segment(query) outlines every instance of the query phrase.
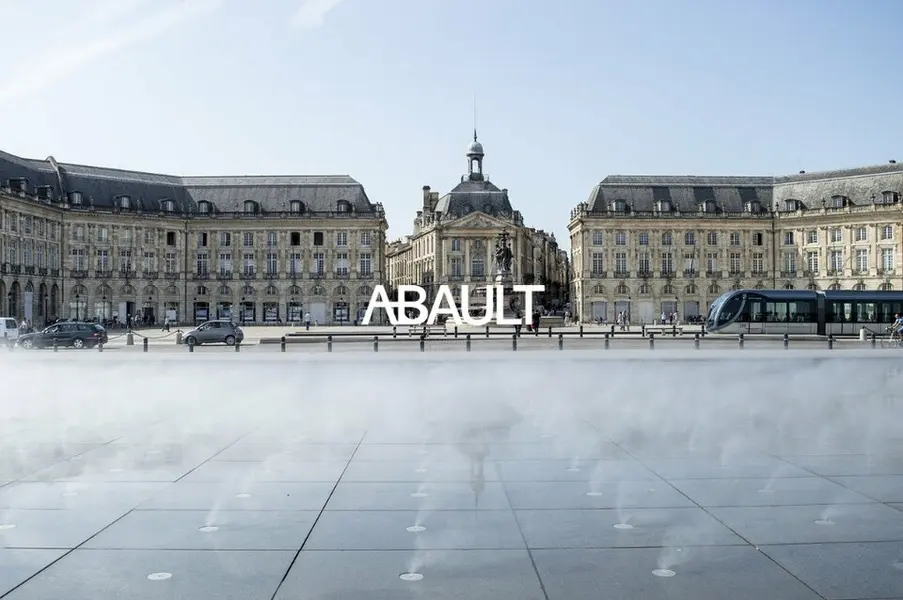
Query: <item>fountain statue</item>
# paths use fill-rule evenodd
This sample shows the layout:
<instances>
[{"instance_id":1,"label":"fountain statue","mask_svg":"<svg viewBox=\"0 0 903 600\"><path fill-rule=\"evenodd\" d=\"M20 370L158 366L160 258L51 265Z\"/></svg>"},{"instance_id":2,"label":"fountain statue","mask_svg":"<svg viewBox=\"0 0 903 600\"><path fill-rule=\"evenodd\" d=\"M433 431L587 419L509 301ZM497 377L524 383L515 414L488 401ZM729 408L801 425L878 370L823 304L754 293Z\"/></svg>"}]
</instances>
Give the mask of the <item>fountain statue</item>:
<instances>
[{"instance_id":1,"label":"fountain statue","mask_svg":"<svg viewBox=\"0 0 903 600\"><path fill-rule=\"evenodd\" d=\"M503 229L499 234L496 244L495 250L496 268L495 285L502 288L504 293L504 297L508 300L508 304L504 308L504 315L506 318L511 317L517 317L519 312L519 303L513 292L513 274L512 270L513 254L508 231Z\"/></svg>"}]
</instances>

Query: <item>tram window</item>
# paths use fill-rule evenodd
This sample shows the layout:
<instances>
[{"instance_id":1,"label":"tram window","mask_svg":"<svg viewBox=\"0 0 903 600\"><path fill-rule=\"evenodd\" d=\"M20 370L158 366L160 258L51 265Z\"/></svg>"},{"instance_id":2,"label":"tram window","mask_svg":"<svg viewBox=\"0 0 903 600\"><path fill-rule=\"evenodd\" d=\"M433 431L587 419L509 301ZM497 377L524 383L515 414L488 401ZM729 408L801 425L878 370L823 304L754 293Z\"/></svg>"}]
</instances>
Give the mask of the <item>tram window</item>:
<instances>
[{"instance_id":1,"label":"tram window","mask_svg":"<svg viewBox=\"0 0 903 600\"><path fill-rule=\"evenodd\" d=\"M852 322L853 312L852 303L833 302L828 305L826 321L838 323L847 322Z\"/></svg>"},{"instance_id":2,"label":"tram window","mask_svg":"<svg viewBox=\"0 0 903 600\"><path fill-rule=\"evenodd\" d=\"M861 323L876 323L877 311L875 303L857 302L855 306L856 308L856 322Z\"/></svg>"},{"instance_id":3,"label":"tram window","mask_svg":"<svg viewBox=\"0 0 903 600\"><path fill-rule=\"evenodd\" d=\"M903 313L903 304L896 302L877 302L878 312L878 323L892 323L895 319L895 315Z\"/></svg>"},{"instance_id":4,"label":"tram window","mask_svg":"<svg viewBox=\"0 0 903 600\"><path fill-rule=\"evenodd\" d=\"M785 302L767 302L765 304L765 310L766 320L769 322L786 322L788 319L788 304Z\"/></svg>"},{"instance_id":5,"label":"tram window","mask_svg":"<svg viewBox=\"0 0 903 600\"><path fill-rule=\"evenodd\" d=\"M752 299L748 301L748 313L750 322L764 322L764 318L762 302L760 299Z\"/></svg>"},{"instance_id":6,"label":"tram window","mask_svg":"<svg viewBox=\"0 0 903 600\"><path fill-rule=\"evenodd\" d=\"M722 324L734 321L742 307L743 303L743 296L737 295L724 302L719 311L717 320L719 324Z\"/></svg>"},{"instance_id":7,"label":"tram window","mask_svg":"<svg viewBox=\"0 0 903 600\"><path fill-rule=\"evenodd\" d=\"M813 302L807 301L795 301L789 303L788 307L789 311L789 322L814 322L815 318L815 307Z\"/></svg>"}]
</instances>

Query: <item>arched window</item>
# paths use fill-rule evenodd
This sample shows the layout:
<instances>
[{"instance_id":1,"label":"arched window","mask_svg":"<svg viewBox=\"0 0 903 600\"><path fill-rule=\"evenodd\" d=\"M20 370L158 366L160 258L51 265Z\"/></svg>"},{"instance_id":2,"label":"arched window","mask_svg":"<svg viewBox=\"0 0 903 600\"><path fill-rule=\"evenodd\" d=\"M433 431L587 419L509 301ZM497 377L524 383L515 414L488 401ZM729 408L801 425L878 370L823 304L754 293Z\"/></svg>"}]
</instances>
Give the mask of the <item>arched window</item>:
<instances>
[{"instance_id":1,"label":"arched window","mask_svg":"<svg viewBox=\"0 0 903 600\"><path fill-rule=\"evenodd\" d=\"M481 213L482 212L488 215L493 215L495 212L493 205L490 203L484 203L482 209Z\"/></svg>"},{"instance_id":2,"label":"arched window","mask_svg":"<svg viewBox=\"0 0 903 600\"><path fill-rule=\"evenodd\" d=\"M366 285L363 285L359 287L358 291L358 295L363 297L367 297L371 296L373 292L372 288Z\"/></svg>"},{"instance_id":3,"label":"arched window","mask_svg":"<svg viewBox=\"0 0 903 600\"><path fill-rule=\"evenodd\" d=\"M792 283L788 281L783 285L783 289L786 290L791 290L795 289Z\"/></svg>"},{"instance_id":4,"label":"arched window","mask_svg":"<svg viewBox=\"0 0 903 600\"><path fill-rule=\"evenodd\" d=\"M709 286L707 291L709 295L717 295L721 293L720 287L715 283L714 282L709 285Z\"/></svg>"},{"instance_id":5,"label":"arched window","mask_svg":"<svg viewBox=\"0 0 903 600\"><path fill-rule=\"evenodd\" d=\"M810 291L818 291L818 285L814 283L811 283L807 284L806 289Z\"/></svg>"},{"instance_id":6,"label":"arched window","mask_svg":"<svg viewBox=\"0 0 903 600\"><path fill-rule=\"evenodd\" d=\"M135 291L133 287L129 284L126 284L121 287L120 292L123 295L134 295Z\"/></svg>"},{"instance_id":7,"label":"arched window","mask_svg":"<svg viewBox=\"0 0 903 600\"><path fill-rule=\"evenodd\" d=\"M641 295L647 295L651 293L651 291L650 286L646 283L644 283L639 286L638 293Z\"/></svg>"},{"instance_id":8,"label":"arched window","mask_svg":"<svg viewBox=\"0 0 903 600\"><path fill-rule=\"evenodd\" d=\"M311 295L316 296L321 296L325 294L325 290L324 289L321 285L317 284L315 285L314 285L311 291Z\"/></svg>"},{"instance_id":9,"label":"arched window","mask_svg":"<svg viewBox=\"0 0 903 600\"><path fill-rule=\"evenodd\" d=\"M674 288L671 284L667 284L662 287L662 294L666 296L670 296L674 295Z\"/></svg>"},{"instance_id":10,"label":"arched window","mask_svg":"<svg viewBox=\"0 0 903 600\"><path fill-rule=\"evenodd\" d=\"M265 288L265 294L269 296L276 296L279 294L278 289L275 285L271 284Z\"/></svg>"},{"instance_id":11,"label":"arched window","mask_svg":"<svg viewBox=\"0 0 903 600\"><path fill-rule=\"evenodd\" d=\"M829 284L828 290L831 291L838 291L842 289L839 283L834 283L830 285Z\"/></svg>"},{"instance_id":12,"label":"arched window","mask_svg":"<svg viewBox=\"0 0 903 600\"><path fill-rule=\"evenodd\" d=\"M346 296L348 295L348 291L346 286L340 284L336 287L334 291L334 295L341 296Z\"/></svg>"},{"instance_id":13,"label":"arched window","mask_svg":"<svg viewBox=\"0 0 903 600\"><path fill-rule=\"evenodd\" d=\"M351 212L351 203L346 200L338 200L336 204L336 208L337 212L344 213Z\"/></svg>"},{"instance_id":14,"label":"arched window","mask_svg":"<svg viewBox=\"0 0 903 600\"><path fill-rule=\"evenodd\" d=\"M232 293L231 288L227 285L223 284L217 290L218 294L225 296L230 296Z\"/></svg>"},{"instance_id":15,"label":"arched window","mask_svg":"<svg viewBox=\"0 0 903 600\"><path fill-rule=\"evenodd\" d=\"M473 212L473 208L469 203L465 203L462 207L462 214L468 214L472 212Z\"/></svg>"},{"instance_id":16,"label":"arched window","mask_svg":"<svg viewBox=\"0 0 903 600\"><path fill-rule=\"evenodd\" d=\"M256 291L253 287L249 285L246 285L242 287L242 295L245 296L251 296L255 295Z\"/></svg>"},{"instance_id":17,"label":"arched window","mask_svg":"<svg viewBox=\"0 0 903 600\"><path fill-rule=\"evenodd\" d=\"M207 201L202 201L198 203L198 214L209 214L211 211L211 204Z\"/></svg>"},{"instance_id":18,"label":"arched window","mask_svg":"<svg viewBox=\"0 0 903 600\"><path fill-rule=\"evenodd\" d=\"M887 282L880 284L879 289L879 290L884 291L892 291L893 289L893 284L889 282Z\"/></svg>"},{"instance_id":19,"label":"arched window","mask_svg":"<svg viewBox=\"0 0 903 600\"><path fill-rule=\"evenodd\" d=\"M685 291L686 294L691 295L695 294L699 291L698 290L697 286L694 284L690 284L686 286Z\"/></svg>"},{"instance_id":20,"label":"arched window","mask_svg":"<svg viewBox=\"0 0 903 600\"><path fill-rule=\"evenodd\" d=\"M593 288L593 294L596 295L604 295L605 293L605 289L603 285L601 284L596 284Z\"/></svg>"},{"instance_id":21,"label":"arched window","mask_svg":"<svg viewBox=\"0 0 903 600\"><path fill-rule=\"evenodd\" d=\"M629 290L625 283L621 283L616 287L615 294L620 295L629 295Z\"/></svg>"},{"instance_id":22,"label":"arched window","mask_svg":"<svg viewBox=\"0 0 903 600\"><path fill-rule=\"evenodd\" d=\"M290 286L288 291L289 295L294 296L298 296L302 295L302 292L300 287L296 285L291 285L293 286Z\"/></svg>"},{"instance_id":23,"label":"arched window","mask_svg":"<svg viewBox=\"0 0 903 600\"><path fill-rule=\"evenodd\" d=\"M170 296L177 296L179 292L178 288L174 285L171 285L166 288L165 293Z\"/></svg>"},{"instance_id":24,"label":"arched window","mask_svg":"<svg viewBox=\"0 0 903 600\"><path fill-rule=\"evenodd\" d=\"M866 287L864 283L858 283L853 286L853 290L856 291L865 291Z\"/></svg>"},{"instance_id":25,"label":"arched window","mask_svg":"<svg viewBox=\"0 0 903 600\"><path fill-rule=\"evenodd\" d=\"M201 285L196 287L196 295L202 296L208 294L208 289L204 286Z\"/></svg>"},{"instance_id":26,"label":"arched window","mask_svg":"<svg viewBox=\"0 0 903 600\"><path fill-rule=\"evenodd\" d=\"M244 201L244 214L256 214L258 211L258 205L255 201L249 200Z\"/></svg>"},{"instance_id":27,"label":"arched window","mask_svg":"<svg viewBox=\"0 0 903 600\"><path fill-rule=\"evenodd\" d=\"M300 213L304 212L304 205L302 201L298 200L292 200L290 203L290 211L293 213Z\"/></svg>"},{"instance_id":28,"label":"arched window","mask_svg":"<svg viewBox=\"0 0 903 600\"><path fill-rule=\"evenodd\" d=\"M760 280L759 282L758 280L754 287L758 290L766 289L765 283Z\"/></svg>"},{"instance_id":29,"label":"arched window","mask_svg":"<svg viewBox=\"0 0 903 600\"><path fill-rule=\"evenodd\" d=\"M622 199L612 201L612 211L621 213L626 212L626 201Z\"/></svg>"}]
</instances>

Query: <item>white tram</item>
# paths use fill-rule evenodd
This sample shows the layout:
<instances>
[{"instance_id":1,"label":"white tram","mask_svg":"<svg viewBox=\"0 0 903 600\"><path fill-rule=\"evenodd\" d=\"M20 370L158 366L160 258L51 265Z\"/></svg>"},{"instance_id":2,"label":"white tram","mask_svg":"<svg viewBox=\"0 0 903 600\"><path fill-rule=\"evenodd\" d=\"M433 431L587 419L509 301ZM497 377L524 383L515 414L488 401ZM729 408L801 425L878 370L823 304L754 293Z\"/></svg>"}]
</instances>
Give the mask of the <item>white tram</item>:
<instances>
[{"instance_id":1,"label":"white tram","mask_svg":"<svg viewBox=\"0 0 903 600\"><path fill-rule=\"evenodd\" d=\"M820 291L798 290L738 290L728 292L720 296L711 304L706 321L706 330L714 333L844 335L858 335L862 327L881 335L894 320L894 314L903 314L903 291Z\"/></svg>"}]
</instances>

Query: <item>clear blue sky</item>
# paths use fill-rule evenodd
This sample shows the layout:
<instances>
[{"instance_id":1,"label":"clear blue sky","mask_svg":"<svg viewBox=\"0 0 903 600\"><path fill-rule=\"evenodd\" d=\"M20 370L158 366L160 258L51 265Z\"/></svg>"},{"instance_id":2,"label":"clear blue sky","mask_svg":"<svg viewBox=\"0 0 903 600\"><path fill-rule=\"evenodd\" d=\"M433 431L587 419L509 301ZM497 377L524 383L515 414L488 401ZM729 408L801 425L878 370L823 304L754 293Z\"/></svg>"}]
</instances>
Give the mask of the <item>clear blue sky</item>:
<instances>
[{"instance_id":1,"label":"clear blue sky","mask_svg":"<svg viewBox=\"0 0 903 600\"><path fill-rule=\"evenodd\" d=\"M447 191L467 168L464 153L472 134L473 99L476 94L478 131L487 151L485 170L499 187L506 187L529 225L551 230L566 247L568 213L607 174L785 174L902 160L903 120L903 3L898 0L707 0L687 1L379 0L0 0L5 24L0 86L0 148L24 156L176 174L204 175L348 173L362 182L371 198L386 205L392 238L409 233L423 185Z\"/></svg>"}]
</instances>

